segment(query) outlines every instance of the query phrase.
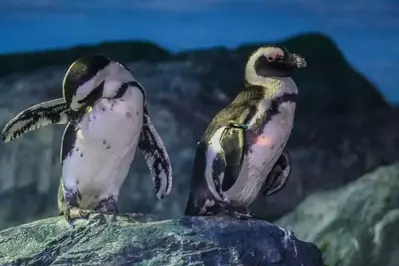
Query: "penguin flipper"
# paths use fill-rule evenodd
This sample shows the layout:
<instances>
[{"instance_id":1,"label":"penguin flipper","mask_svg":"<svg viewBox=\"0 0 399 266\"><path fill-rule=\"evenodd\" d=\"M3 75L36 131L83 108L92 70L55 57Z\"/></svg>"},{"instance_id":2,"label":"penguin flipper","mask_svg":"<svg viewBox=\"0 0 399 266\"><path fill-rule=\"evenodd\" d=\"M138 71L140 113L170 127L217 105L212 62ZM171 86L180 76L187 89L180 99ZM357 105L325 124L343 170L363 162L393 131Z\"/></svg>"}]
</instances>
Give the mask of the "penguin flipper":
<instances>
[{"instance_id":1,"label":"penguin flipper","mask_svg":"<svg viewBox=\"0 0 399 266\"><path fill-rule=\"evenodd\" d=\"M68 122L68 113L69 109L66 103L63 98L56 99L40 103L29 108L25 110L20 113L7 123L0 134L0 136L5 143L9 142L17 138L26 133L45 126L52 124L64 124Z\"/></svg>"},{"instance_id":2,"label":"penguin flipper","mask_svg":"<svg viewBox=\"0 0 399 266\"><path fill-rule=\"evenodd\" d=\"M291 170L291 161L287 150L284 150L268 175L263 185L263 195L265 196L269 196L277 192L284 187L288 180Z\"/></svg>"},{"instance_id":3,"label":"penguin flipper","mask_svg":"<svg viewBox=\"0 0 399 266\"><path fill-rule=\"evenodd\" d=\"M144 116L142 129L139 142L138 147L143 154L147 164L150 170L154 185L155 189L156 196L160 199L169 194L171 190L172 184L172 169L170 160L166 149L161 138L155 128L152 124L150 118L148 114L148 110L145 108L144 112Z\"/></svg>"},{"instance_id":4,"label":"penguin flipper","mask_svg":"<svg viewBox=\"0 0 399 266\"><path fill-rule=\"evenodd\" d=\"M233 126L235 127L226 127L221 138L221 145L223 149L226 162L225 176L223 180L222 187L223 191L226 191L232 187L238 177L241 170L243 160L244 156L245 146L245 137L244 133L245 128L243 127Z\"/></svg>"}]
</instances>

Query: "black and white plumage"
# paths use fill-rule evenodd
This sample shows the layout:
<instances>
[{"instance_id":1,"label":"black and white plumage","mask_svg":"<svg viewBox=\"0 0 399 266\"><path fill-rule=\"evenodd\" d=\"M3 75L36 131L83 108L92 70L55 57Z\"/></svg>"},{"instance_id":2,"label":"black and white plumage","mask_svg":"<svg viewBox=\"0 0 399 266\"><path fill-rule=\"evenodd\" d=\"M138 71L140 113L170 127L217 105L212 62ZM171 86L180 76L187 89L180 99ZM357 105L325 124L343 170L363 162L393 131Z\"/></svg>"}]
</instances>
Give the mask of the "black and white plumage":
<instances>
[{"instance_id":1,"label":"black and white plumage","mask_svg":"<svg viewBox=\"0 0 399 266\"><path fill-rule=\"evenodd\" d=\"M10 121L6 125L2 131L0 135L5 143L9 142L19 137L25 133L51 124L64 124L68 122L68 118L69 108L65 103L64 99L60 98L60 99L51 100L46 102L40 103L29 108L20 113Z\"/></svg>"},{"instance_id":2,"label":"black and white plumage","mask_svg":"<svg viewBox=\"0 0 399 266\"><path fill-rule=\"evenodd\" d=\"M156 193L158 198L162 198L165 194L169 194L171 189L172 183L172 170L169 158L165 147L161 145L162 141L160 137L156 132L156 130L152 124L149 117L147 109L145 107L144 113L142 130L138 146L140 150L143 154L147 164L151 172ZM171 180L168 182L163 182L163 180Z\"/></svg>"},{"instance_id":3,"label":"black and white plumage","mask_svg":"<svg viewBox=\"0 0 399 266\"><path fill-rule=\"evenodd\" d=\"M105 57L96 55L90 55L82 57L73 63L68 70L63 81L63 98L42 103L29 108L18 115L7 124L0 135L6 141L12 140L29 131L51 124L67 124L63 137L61 153L62 177L59 192L59 210L70 218L72 209L98 210L105 212L117 212L116 205L120 189L127 175L135 155L136 147L143 153L152 176L157 197L162 198L170 193L172 185L172 172L170 160L167 152L159 135L151 122L145 100L145 90L126 67L117 62Z\"/></svg>"},{"instance_id":4,"label":"black and white plumage","mask_svg":"<svg viewBox=\"0 0 399 266\"><path fill-rule=\"evenodd\" d=\"M185 211L185 215L214 215L223 211L237 218L246 218L253 217L248 208L263 188L263 195L270 195L281 189L287 181L291 168L288 152L284 149L293 125L296 100L298 91L296 85L290 76L294 69L307 66L305 60L297 55L289 53L284 47L270 46L260 48L252 54L247 62L245 76L246 81L245 88L231 103L217 114L207 128L198 145L194 163L193 176L189 200Z\"/></svg>"}]
</instances>

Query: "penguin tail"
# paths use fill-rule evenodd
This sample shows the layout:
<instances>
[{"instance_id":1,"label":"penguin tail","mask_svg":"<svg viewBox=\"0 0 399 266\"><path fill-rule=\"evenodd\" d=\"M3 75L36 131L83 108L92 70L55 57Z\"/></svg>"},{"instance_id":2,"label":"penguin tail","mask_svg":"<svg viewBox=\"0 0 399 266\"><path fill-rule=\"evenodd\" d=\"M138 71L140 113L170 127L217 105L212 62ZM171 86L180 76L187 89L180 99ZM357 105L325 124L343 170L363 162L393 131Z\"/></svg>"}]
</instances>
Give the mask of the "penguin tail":
<instances>
[{"instance_id":1,"label":"penguin tail","mask_svg":"<svg viewBox=\"0 0 399 266\"><path fill-rule=\"evenodd\" d=\"M143 154L148 167L149 167L154 185L155 191L157 198L161 199L166 196L171 192L172 184L172 168L170 159L166 149L161 138L155 128L151 123L148 113L144 115L144 119L140 139L138 146L140 150Z\"/></svg>"},{"instance_id":2,"label":"penguin tail","mask_svg":"<svg viewBox=\"0 0 399 266\"><path fill-rule=\"evenodd\" d=\"M68 122L69 109L66 103L63 98L56 99L40 103L29 108L25 110L20 113L7 123L3 129L0 134L1 139L6 143L11 141L30 131L52 124L64 124Z\"/></svg>"},{"instance_id":3,"label":"penguin tail","mask_svg":"<svg viewBox=\"0 0 399 266\"><path fill-rule=\"evenodd\" d=\"M220 202L213 195L206 186L204 183L203 185L199 185L191 189L189 198L185 208L184 215L189 216L208 216L215 215L221 212L222 206Z\"/></svg>"},{"instance_id":4,"label":"penguin tail","mask_svg":"<svg viewBox=\"0 0 399 266\"><path fill-rule=\"evenodd\" d=\"M189 197L184 214L188 216L203 216L214 215L220 212L221 206L219 201L215 197L209 188L206 179L205 173L207 161L206 160L206 146L204 142L200 141L197 147L196 155L194 161L193 167L191 184Z\"/></svg>"}]
</instances>

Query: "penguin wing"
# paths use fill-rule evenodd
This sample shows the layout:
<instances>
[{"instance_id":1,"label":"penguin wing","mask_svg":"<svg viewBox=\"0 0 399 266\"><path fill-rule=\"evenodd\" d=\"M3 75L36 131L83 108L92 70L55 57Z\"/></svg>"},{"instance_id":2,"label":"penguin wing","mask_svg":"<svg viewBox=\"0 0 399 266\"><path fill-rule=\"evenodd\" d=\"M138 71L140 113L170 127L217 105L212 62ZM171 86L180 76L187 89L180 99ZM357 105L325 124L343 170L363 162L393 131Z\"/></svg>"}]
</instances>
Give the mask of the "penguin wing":
<instances>
[{"instance_id":1,"label":"penguin wing","mask_svg":"<svg viewBox=\"0 0 399 266\"><path fill-rule=\"evenodd\" d=\"M277 192L284 187L288 180L291 170L291 163L289 155L287 150L284 150L268 175L263 185L263 194L264 196L268 196L273 194Z\"/></svg>"},{"instance_id":2,"label":"penguin wing","mask_svg":"<svg viewBox=\"0 0 399 266\"><path fill-rule=\"evenodd\" d=\"M228 126L225 129L221 138L221 146L222 146L226 163L225 176L223 180L222 187L223 191L226 191L232 187L238 177L241 170L243 160L244 156L245 148L244 129L237 127L232 127Z\"/></svg>"},{"instance_id":3,"label":"penguin wing","mask_svg":"<svg viewBox=\"0 0 399 266\"><path fill-rule=\"evenodd\" d=\"M76 139L76 126L70 122L69 122L66 127L63 134L61 147L60 154L60 164L63 165L63 161L67 158L68 154L70 153L74 146Z\"/></svg>"},{"instance_id":4,"label":"penguin wing","mask_svg":"<svg viewBox=\"0 0 399 266\"><path fill-rule=\"evenodd\" d=\"M208 127L204 135L207 140L220 128L224 126L224 130L219 140L221 146L224 153L224 157L226 162L226 167L222 187L224 191L226 191L231 188L236 181L241 171L242 165L247 148L245 136L249 121L256 115L258 108L258 103L264 98L263 91L256 88L248 88L239 93L233 102L219 112L214 118Z\"/></svg>"},{"instance_id":5,"label":"penguin wing","mask_svg":"<svg viewBox=\"0 0 399 266\"><path fill-rule=\"evenodd\" d=\"M52 124L64 124L68 122L68 113L69 109L64 99L62 98L56 99L40 103L29 108L25 110L20 113L6 124L0 135L4 142L9 142L30 131Z\"/></svg>"},{"instance_id":6,"label":"penguin wing","mask_svg":"<svg viewBox=\"0 0 399 266\"><path fill-rule=\"evenodd\" d=\"M224 126L215 131L209 140L205 152L205 160L206 162L204 172L206 182L209 190L214 196L217 199L223 200L222 185L223 184L226 170L226 160L225 153L223 149L221 141L226 127Z\"/></svg>"},{"instance_id":7,"label":"penguin wing","mask_svg":"<svg viewBox=\"0 0 399 266\"><path fill-rule=\"evenodd\" d=\"M144 117L142 129L139 142L138 147L143 154L147 164L150 170L154 185L156 194L156 196L160 199L169 194L171 190L172 184L172 169L170 160L166 149L161 138L155 128L152 124L149 116L147 108L145 106L144 111Z\"/></svg>"}]
</instances>

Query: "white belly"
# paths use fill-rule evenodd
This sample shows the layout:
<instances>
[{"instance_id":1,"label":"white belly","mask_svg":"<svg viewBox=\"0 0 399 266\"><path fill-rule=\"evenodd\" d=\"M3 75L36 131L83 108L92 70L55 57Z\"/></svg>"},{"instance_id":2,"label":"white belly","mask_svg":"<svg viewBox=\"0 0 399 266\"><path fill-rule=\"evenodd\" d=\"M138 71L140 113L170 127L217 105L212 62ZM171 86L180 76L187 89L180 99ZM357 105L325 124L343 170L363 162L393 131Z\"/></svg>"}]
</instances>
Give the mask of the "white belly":
<instances>
[{"instance_id":1,"label":"white belly","mask_svg":"<svg viewBox=\"0 0 399 266\"><path fill-rule=\"evenodd\" d=\"M78 125L80 129L77 134L77 139L73 151L73 155L63 162L63 178L65 186L71 188L77 188L82 196L78 206L85 208L93 208L97 206L98 202L102 199L112 196L117 200L120 189L128 173L133 160L140 135L143 121L143 109L142 98L139 93L135 101L125 101L106 99L102 99L84 117Z\"/></svg>"},{"instance_id":2,"label":"white belly","mask_svg":"<svg viewBox=\"0 0 399 266\"><path fill-rule=\"evenodd\" d=\"M224 193L226 197L234 204L235 203L244 206L249 206L256 198L267 176L283 151L292 130L295 105L291 103L284 103L280 108L280 113L273 117L271 121L265 126L262 133L255 141L253 145L249 147L249 151L247 155L244 159L241 171L236 181L232 187Z\"/></svg>"}]
</instances>

